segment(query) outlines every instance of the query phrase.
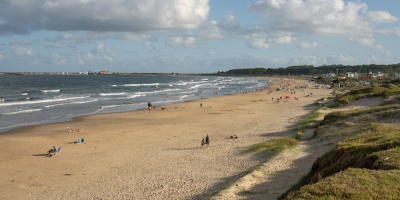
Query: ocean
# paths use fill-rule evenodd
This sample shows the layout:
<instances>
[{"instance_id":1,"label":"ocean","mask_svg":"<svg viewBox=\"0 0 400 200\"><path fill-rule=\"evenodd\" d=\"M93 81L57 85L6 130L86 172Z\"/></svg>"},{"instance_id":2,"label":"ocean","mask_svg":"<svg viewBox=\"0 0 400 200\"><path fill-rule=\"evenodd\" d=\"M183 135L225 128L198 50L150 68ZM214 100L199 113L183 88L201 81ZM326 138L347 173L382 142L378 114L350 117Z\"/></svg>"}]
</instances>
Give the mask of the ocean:
<instances>
[{"instance_id":1,"label":"ocean","mask_svg":"<svg viewBox=\"0 0 400 200\"><path fill-rule=\"evenodd\" d=\"M20 75L0 74L0 132L5 132L15 128L33 125L44 124L71 120L73 117L86 115L130 111L146 108L149 101L155 107L163 105L217 96L253 91L268 86L268 80L261 78L202 76L185 76L181 75L173 76L150 76L108 75Z\"/></svg>"}]
</instances>

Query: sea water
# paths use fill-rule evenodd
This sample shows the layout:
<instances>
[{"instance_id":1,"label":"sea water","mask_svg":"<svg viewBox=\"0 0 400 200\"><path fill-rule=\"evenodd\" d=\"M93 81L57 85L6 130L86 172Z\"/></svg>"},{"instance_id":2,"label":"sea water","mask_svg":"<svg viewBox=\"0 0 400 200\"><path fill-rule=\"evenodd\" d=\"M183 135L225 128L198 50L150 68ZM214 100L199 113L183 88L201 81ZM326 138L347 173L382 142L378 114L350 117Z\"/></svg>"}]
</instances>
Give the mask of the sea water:
<instances>
[{"instance_id":1,"label":"sea water","mask_svg":"<svg viewBox=\"0 0 400 200\"><path fill-rule=\"evenodd\" d=\"M25 126L50 123L70 120L74 117L83 115L130 111L146 108L149 101L154 106L158 106L216 96L253 91L265 87L268 83L266 79L256 78L232 77L204 76L147 76L113 75L20 75L0 74L0 132L4 132L14 128Z\"/></svg>"}]
</instances>

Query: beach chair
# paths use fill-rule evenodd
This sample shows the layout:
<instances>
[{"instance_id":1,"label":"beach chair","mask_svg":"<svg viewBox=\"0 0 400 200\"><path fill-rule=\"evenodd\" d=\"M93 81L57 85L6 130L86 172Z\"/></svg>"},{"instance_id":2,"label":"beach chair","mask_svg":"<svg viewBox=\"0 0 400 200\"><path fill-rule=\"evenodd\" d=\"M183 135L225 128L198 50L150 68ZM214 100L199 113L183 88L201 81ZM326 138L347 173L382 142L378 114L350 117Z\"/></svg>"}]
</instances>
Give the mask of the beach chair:
<instances>
[{"instance_id":1,"label":"beach chair","mask_svg":"<svg viewBox=\"0 0 400 200\"><path fill-rule=\"evenodd\" d=\"M79 138L73 143L80 144L78 143L83 143L84 142L84 138Z\"/></svg>"},{"instance_id":2,"label":"beach chair","mask_svg":"<svg viewBox=\"0 0 400 200\"><path fill-rule=\"evenodd\" d=\"M60 151L62 147L57 147L55 153L55 154L60 153Z\"/></svg>"}]
</instances>

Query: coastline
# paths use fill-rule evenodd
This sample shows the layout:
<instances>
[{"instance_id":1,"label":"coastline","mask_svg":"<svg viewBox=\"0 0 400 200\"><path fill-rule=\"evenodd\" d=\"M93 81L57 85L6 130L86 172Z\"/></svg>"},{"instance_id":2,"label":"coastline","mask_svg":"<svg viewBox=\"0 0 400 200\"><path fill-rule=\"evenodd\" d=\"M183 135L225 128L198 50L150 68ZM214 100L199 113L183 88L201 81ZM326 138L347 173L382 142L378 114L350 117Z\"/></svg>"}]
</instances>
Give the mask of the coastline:
<instances>
[{"instance_id":1,"label":"coastline","mask_svg":"<svg viewBox=\"0 0 400 200\"><path fill-rule=\"evenodd\" d=\"M85 76L59 76L62 81L57 82L58 78L57 76L47 75L42 77L35 87L24 87L20 84L13 89L5 89L0 95L5 97L5 101L0 102L0 107L2 111L0 118L0 134L17 128L38 125L70 121L73 118L81 116L100 114L126 112L146 108L147 102L152 102L154 106L161 105L179 103L192 100L235 93L241 91L252 91L265 85L265 78L226 77L178 76L180 77L158 76ZM34 84L38 77L33 75L28 77L28 80L14 80L22 83L26 82ZM14 81L10 75L5 78L6 83ZM50 89L46 84L52 85Z\"/></svg>"},{"instance_id":2,"label":"coastline","mask_svg":"<svg viewBox=\"0 0 400 200\"><path fill-rule=\"evenodd\" d=\"M308 106L317 100L328 96L331 90L327 89L317 89L295 90L299 100L291 99L287 102L273 103L271 98L288 95L294 96L291 92L274 91L279 86L280 78L273 78L267 90L221 96L167 105L167 110L162 111L158 106L154 111L140 110L127 112L103 114L76 117L72 121L19 128L0 134L0 139L5 142L0 148L0 169L5 175L0 181L0 198L5 199L97 199L206 199L220 191L222 186L238 178L242 172L265 161L264 159L250 155L239 155L240 150L256 143L283 136L294 136L289 127L295 123L299 117L310 112ZM63 147L60 154L50 158L45 156L46 151L54 145ZM200 146L201 139L210 134L211 142L208 148ZM303 85L305 80L283 79L293 85ZM84 144L73 144L78 137L85 137ZM81 131L66 131L67 126ZM232 135L237 135L239 139L228 139ZM269 95L268 90L274 90ZM306 97L310 93L314 94Z\"/></svg>"}]
</instances>

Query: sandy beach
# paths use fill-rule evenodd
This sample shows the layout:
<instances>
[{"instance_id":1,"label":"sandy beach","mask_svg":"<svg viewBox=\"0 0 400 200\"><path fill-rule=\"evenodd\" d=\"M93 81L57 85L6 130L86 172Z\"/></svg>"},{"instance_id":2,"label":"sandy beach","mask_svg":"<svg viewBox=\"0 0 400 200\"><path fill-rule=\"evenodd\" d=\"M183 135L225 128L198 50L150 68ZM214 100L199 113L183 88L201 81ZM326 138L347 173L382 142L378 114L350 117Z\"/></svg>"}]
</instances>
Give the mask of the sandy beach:
<instances>
[{"instance_id":1,"label":"sandy beach","mask_svg":"<svg viewBox=\"0 0 400 200\"><path fill-rule=\"evenodd\" d=\"M235 193L241 188L225 187L228 183L238 180L234 186L249 187L257 185L261 192L252 199L275 199L307 173L315 159L325 151L310 150L310 141L301 143L290 155L286 152L269 162L262 158L249 154L239 154L243 149L257 143L279 137L293 137L296 133L289 128L296 123L300 117L312 111L310 105L319 99L330 96L332 89L311 89L312 83L303 80L283 78L271 78L272 84L264 90L205 99L176 104L166 105L166 111L158 107L153 111L144 110L79 117L69 122L19 128L0 135L1 144L0 149L0 199L161 199L250 199ZM256 180L248 180L242 176L245 171L257 165L262 165L273 169L273 174L280 175L286 179L279 179L262 175ZM52 146L62 147L60 153L49 158L46 153ZM210 138L210 146L201 148L201 141L207 134ZM276 103L276 98L290 96L289 101ZM291 89L287 91L276 91L277 87L289 85ZM294 87L308 85L308 89L294 89ZM84 143L73 143L79 138L84 138ZM230 139L235 134L238 139ZM69 131L67 127L74 129Z\"/></svg>"}]
</instances>

